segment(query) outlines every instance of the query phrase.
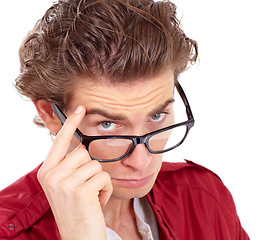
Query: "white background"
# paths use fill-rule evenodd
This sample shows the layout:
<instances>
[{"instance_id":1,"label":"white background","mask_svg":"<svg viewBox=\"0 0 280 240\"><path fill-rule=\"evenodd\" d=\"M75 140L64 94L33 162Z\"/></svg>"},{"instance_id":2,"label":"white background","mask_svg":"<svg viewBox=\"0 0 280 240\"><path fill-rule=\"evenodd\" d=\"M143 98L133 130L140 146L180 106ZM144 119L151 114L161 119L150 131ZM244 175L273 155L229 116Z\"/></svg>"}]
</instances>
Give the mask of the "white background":
<instances>
[{"instance_id":1,"label":"white background","mask_svg":"<svg viewBox=\"0 0 280 240\"><path fill-rule=\"evenodd\" d=\"M181 81L191 105L196 123L183 146L174 154L176 162L181 157L187 158L209 168L220 176L233 195L242 224L252 239L256 240L271 239L280 239L279 229L280 201L279 151L280 121L279 107L280 103L279 84L280 76L279 71L280 41L279 28L280 22L279 5L276 0L237 0L233 1L219 0L175 0L183 14L182 25L188 36L198 41L200 56L200 64L182 76ZM51 143L48 131L36 127L32 122L32 117L36 113L32 103L21 99L16 92L12 84L18 73L18 48L23 38L53 1L47 0L15 0L1 2L0 28L1 68L0 94L1 108L1 136L0 189L10 184L43 161Z\"/></svg>"}]
</instances>

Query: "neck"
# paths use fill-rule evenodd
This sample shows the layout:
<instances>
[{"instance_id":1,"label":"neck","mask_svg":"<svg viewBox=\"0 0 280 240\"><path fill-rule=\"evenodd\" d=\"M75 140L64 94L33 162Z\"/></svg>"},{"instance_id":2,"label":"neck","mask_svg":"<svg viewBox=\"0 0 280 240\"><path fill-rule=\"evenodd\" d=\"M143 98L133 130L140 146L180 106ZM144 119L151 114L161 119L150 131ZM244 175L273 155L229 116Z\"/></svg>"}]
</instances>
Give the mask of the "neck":
<instances>
[{"instance_id":1,"label":"neck","mask_svg":"<svg viewBox=\"0 0 280 240\"><path fill-rule=\"evenodd\" d=\"M133 199L119 199L111 198L106 205L106 206L102 207L102 209L104 216L106 224L106 226L112 229L117 229L121 227L125 222L133 220L134 222L135 217L133 205Z\"/></svg>"}]
</instances>

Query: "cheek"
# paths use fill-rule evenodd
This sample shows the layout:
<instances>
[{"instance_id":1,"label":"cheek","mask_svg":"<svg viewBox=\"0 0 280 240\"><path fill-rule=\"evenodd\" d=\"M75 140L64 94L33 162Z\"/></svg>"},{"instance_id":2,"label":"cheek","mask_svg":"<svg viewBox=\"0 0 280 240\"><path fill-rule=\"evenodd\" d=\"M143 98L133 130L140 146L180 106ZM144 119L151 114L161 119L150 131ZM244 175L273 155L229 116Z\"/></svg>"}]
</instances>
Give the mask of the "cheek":
<instances>
[{"instance_id":1,"label":"cheek","mask_svg":"<svg viewBox=\"0 0 280 240\"><path fill-rule=\"evenodd\" d=\"M162 165L162 162L163 154L153 154L152 156L152 160L150 164L151 166L152 164L151 168L153 168L157 175L160 170Z\"/></svg>"},{"instance_id":2,"label":"cheek","mask_svg":"<svg viewBox=\"0 0 280 240\"><path fill-rule=\"evenodd\" d=\"M116 177L118 172L119 172L120 168L120 162L110 162L106 163L102 162L104 163L101 162L102 170L108 173L110 175L111 179L112 177Z\"/></svg>"}]
</instances>

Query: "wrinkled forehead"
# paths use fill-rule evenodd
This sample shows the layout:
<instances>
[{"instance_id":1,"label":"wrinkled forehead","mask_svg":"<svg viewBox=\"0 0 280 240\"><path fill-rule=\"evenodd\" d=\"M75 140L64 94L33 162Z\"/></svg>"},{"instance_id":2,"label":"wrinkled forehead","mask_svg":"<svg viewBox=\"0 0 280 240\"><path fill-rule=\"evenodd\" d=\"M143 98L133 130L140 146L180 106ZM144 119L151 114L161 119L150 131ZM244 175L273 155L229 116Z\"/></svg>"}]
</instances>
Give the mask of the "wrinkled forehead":
<instances>
[{"instance_id":1,"label":"wrinkled forehead","mask_svg":"<svg viewBox=\"0 0 280 240\"><path fill-rule=\"evenodd\" d=\"M74 89L72 95L71 101L69 102L68 109L74 109L77 105L82 104L88 109L95 107L104 108L111 108L116 110L131 111L139 109L144 109L149 110L156 105L162 104L173 97L174 89L174 73L167 70L153 77L145 79L140 79L131 83L115 84L103 81L99 82L88 79L81 79Z\"/></svg>"}]
</instances>

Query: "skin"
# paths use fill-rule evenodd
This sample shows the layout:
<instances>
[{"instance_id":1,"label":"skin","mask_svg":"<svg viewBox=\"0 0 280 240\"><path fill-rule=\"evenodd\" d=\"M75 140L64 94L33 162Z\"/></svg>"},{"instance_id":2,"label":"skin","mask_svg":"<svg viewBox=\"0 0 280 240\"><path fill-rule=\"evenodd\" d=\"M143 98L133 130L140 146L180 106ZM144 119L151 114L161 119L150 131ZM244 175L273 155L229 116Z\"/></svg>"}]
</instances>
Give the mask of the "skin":
<instances>
[{"instance_id":1,"label":"skin","mask_svg":"<svg viewBox=\"0 0 280 240\"><path fill-rule=\"evenodd\" d=\"M107 83L90 83L89 79L82 79L73 92L73 96L65 112L67 120L61 129L60 122L52 111L50 104L43 99L34 103L40 116L49 130L58 134L44 163L38 173L38 179L47 197L55 216L62 239L99 239L107 239L105 230L105 226L111 228L123 239L142 239L137 229L133 206L133 198L139 198L145 196L152 188L162 164L162 154L151 154L146 148L144 144L138 144L131 155L120 161L111 163L101 163L91 160L87 151L73 135L76 128L80 129L84 134L93 135L97 133L116 134L143 135L160 126L165 121L170 121L165 111L172 111L172 102L158 113L159 107L173 99L174 79L174 74L172 70L166 70L148 79L141 79L133 84L122 84L117 86ZM100 110L110 113L110 116L101 114Z\"/></svg>"}]
</instances>

